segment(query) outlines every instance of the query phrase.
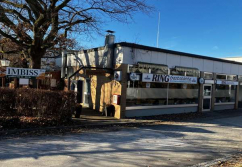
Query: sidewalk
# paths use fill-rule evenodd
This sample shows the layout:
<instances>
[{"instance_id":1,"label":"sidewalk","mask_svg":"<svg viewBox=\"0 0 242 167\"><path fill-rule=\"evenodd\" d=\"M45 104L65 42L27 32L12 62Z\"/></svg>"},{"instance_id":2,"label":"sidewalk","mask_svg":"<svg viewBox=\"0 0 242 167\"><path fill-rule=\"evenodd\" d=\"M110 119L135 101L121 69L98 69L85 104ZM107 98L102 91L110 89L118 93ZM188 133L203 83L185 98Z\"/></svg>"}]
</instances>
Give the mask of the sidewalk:
<instances>
[{"instance_id":1,"label":"sidewalk","mask_svg":"<svg viewBox=\"0 0 242 167\"><path fill-rule=\"evenodd\" d=\"M150 125L156 125L167 124L167 123L171 124L175 122L185 122L190 121L194 122L203 120L207 120L217 118L235 117L241 115L242 115L242 110L226 110L222 111L218 111L201 113L191 113L175 114L155 116L143 117L128 119L117 119L113 117L109 117L103 116L99 113L86 115L81 115L81 118L73 118L74 124L70 126L64 126L46 127L36 128L20 129L12 130L0 131L0 137L8 136L21 135L19 136L36 135L56 134L75 133L84 132L92 130L112 130L109 128L115 128L136 127Z\"/></svg>"}]
</instances>

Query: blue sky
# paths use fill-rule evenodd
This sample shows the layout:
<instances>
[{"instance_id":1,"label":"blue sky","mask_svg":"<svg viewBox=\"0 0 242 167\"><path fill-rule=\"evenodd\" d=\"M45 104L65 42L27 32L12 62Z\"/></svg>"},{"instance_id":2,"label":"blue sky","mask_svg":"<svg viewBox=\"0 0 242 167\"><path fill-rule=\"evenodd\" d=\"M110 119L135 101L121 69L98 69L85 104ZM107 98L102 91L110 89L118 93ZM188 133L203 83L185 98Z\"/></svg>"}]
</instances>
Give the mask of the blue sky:
<instances>
[{"instance_id":1,"label":"blue sky","mask_svg":"<svg viewBox=\"0 0 242 167\"><path fill-rule=\"evenodd\" d=\"M113 22L107 23L101 27L104 30L110 29L115 31L116 38L116 42L127 42L136 43L144 45L156 47L156 42L158 22L158 14L160 11L160 28L159 47L161 48L185 52L197 54L214 57L227 57L242 56L242 0L148 0L148 3L154 6L157 9L148 16L141 13L136 13L134 16L134 21L128 24ZM105 37L94 35L95 39L91 41L81 43L84 47L89 48L103 46Z\"/></svg>"}]
</instances>

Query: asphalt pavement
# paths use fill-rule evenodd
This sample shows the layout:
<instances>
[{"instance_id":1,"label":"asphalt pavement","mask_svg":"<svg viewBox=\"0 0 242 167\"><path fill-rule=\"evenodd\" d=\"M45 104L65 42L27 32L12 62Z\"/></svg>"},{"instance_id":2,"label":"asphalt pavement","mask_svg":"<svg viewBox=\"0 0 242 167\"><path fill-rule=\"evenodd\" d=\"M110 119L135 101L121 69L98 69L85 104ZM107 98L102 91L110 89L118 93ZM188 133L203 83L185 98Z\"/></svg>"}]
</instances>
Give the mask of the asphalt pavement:
<instances>
[{"instance_id":1,"label":"asphalt pavement","mask_svg":"<svg viewBox=\"0 0 242 167\"><path fill-rule=\"evenodd\" d=\"M0 167L10 167L29 166L34 167L53 166L60 166L71 167L79 166L88 167L97 166L114 167L125 166L129 167L136 166L148 166L152 167L157 166L190 166L206 162L240 152L242 152L242 111L229 111L225 112L215 112L209 117L183 122L166 122L158 125L127 128L114 131L104 132L91 132L58 136L23 137L23 138L8 139L0 141Z\"/></svg>"}]
</instances>

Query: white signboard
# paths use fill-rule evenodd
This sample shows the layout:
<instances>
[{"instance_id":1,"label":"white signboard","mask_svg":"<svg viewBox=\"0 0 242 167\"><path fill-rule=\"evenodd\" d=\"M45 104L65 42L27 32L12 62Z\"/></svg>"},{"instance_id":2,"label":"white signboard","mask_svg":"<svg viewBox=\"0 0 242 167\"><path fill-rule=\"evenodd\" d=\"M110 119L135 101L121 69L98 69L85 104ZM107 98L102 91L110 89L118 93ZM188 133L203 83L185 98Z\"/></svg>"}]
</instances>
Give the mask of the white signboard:
<instances>
[{"instance_id":1,"label":"white signboard","mask_svg":"<svg viewBox=\"0 0 242 167\"><path fill-rule=\"evenodd\" d=\"M214 84L214 80L205 80L205 84Z\"/></svg>"},{"instance_id":2,"label":"white signboard","mask_svg":"<svg viewBox=\"0 0 242 167\"><path fill-rule=\"evenodd\" d=\"M20 78L19 80L19 84L22 85L29 85L29 79Z\"/></svg>"},{"instance_id":3,"label":"white signboard","mask_svg":"<svg viewBox=\"0 0 242 167\"><path fill-rule=\"evenodd\" d=\"M19 68L7 67L6 72L6 76L11 77L29 78L33 77L37 77L41 75L45 75L45 70L41 69L35 69Z\"/></svg>"},{"instance_id":4,"label":"white signboard","mask_svg":"<svg viewBox=\"0 0 242 167\"><path fill-rule=\"evenodd\" d=\"M56 79L51 79L51 87L56 87L57 86Z\"/></svg>"},{"instance_id":5,"label":"white signboard","mask_svg":"<svg viewBox=\"0 0 242 167\"><path fill-rule=\"evenodd\" d=\"M170 75L154 74L143 73L142 76L142 82L153 82L170 83L180 83L193 84L197 84L197 77L183 76Z\"/></svg>"},{"instance_id":6,"label":"white signboard","mask_svg":"<svg viewBox=\"0 0 242 167\"><path fill-rule=\"evenodd\" d=\"M227 85L238 85L238 82L236 81L232 81L222 80L218 80L217 79L216 84Z\"/></svg>"}]
</instances>

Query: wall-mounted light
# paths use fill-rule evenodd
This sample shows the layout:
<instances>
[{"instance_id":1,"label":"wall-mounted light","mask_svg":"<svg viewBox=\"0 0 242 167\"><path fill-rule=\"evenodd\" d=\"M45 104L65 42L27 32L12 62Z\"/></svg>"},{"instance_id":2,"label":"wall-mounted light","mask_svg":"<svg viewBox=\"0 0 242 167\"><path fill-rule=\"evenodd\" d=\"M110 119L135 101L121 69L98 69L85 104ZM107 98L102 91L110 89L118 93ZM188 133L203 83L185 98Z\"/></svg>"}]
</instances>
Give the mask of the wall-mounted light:
<instances>
[{"instance_id":1,"label":"wall-mounted light","mask_svg":"<svg viewBox=\"0 0 242 167\"><path fill-rule=\"evenodd\" d=\"M1 59L0 62L1 62L1 66L4 67L8 67L10 64L10 60L6 59Z\"/></svg>"}]
</instances>

